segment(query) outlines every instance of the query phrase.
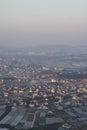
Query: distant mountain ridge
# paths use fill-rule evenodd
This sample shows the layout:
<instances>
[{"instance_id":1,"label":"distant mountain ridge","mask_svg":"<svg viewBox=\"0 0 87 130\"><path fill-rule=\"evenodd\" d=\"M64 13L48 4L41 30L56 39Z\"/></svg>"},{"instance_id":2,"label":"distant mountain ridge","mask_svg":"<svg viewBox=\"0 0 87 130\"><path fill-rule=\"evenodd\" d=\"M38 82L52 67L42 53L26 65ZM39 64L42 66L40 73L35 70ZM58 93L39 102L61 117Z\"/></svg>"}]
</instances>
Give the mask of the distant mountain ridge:
<instances>
[{"instance_id":1,"label":"distant mountain ridge","mask_svg":"<svg viewBox=\"0 0 87 130\"><path fill-rule=\"evenodd\" d=\"M21 51L28 52L26 51L40 52L45 52L59 54L59 53L64 54L76 55L82 53L86 53L87 51L87 46L83 47L85 46L79 46L71 45L67 45L63 44L65 45L61 44L63 45L42 45L28 46L23 47L17 46L19 47L15 46L17 47L11 46L0 46L0 52L11 51L9 52L13 51L13 52L17 51Z\"/></svg>"}]
</instances>

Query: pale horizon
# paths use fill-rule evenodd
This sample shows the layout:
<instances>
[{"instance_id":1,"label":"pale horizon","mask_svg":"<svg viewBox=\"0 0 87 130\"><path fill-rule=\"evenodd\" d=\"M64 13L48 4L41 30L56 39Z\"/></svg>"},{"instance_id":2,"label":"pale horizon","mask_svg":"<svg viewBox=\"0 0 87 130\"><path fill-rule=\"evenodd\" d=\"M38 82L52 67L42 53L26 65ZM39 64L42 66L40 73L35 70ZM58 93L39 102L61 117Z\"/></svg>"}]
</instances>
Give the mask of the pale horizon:
<instances>
[{"instance_id":1,"label":"pale horizon","mask_svg":"<svg viewBox=\"0 0 87 130\"><path fill-rule=\"evenodd\" d=\"M87 31L87 0L60 0L62 1L56 0L43 0L45 1L37 0L31 0L33 1L27 0L0 0L0 45L3 46L32 46L48 44L51 45L57 44L71 45L86 45L87 43L87 35L86 37Z\"/></svg>"}]
</instances>

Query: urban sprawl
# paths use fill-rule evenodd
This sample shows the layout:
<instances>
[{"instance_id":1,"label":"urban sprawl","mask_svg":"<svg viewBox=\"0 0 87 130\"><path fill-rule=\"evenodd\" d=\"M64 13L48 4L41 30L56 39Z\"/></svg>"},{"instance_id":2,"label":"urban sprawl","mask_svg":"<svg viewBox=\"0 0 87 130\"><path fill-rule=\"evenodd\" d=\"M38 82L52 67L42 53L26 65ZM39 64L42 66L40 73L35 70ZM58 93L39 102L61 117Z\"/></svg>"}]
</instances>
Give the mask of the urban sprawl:
<instances>
[{"instance_id":1,"label":"urban sprawl","mask_svg":"<svg viewBox=\"0 0 87 130\"><path fill-rule=\"evenodd\" d=\"M29 61L27 57L2 55L0 57L0 129L3 130L4 127L6 130L10 130L11 127L17 130L33 128L37 128L37 130L41 127L45 130L45 127L50 126L46 129L48 130L55 129L49 127L55 124L56 126L55 130L87 130L87 68L83 68L75 70L76 69L65 69L61 67L52 67L41 65L36 65Z\"/></svg>"}]
</instances>

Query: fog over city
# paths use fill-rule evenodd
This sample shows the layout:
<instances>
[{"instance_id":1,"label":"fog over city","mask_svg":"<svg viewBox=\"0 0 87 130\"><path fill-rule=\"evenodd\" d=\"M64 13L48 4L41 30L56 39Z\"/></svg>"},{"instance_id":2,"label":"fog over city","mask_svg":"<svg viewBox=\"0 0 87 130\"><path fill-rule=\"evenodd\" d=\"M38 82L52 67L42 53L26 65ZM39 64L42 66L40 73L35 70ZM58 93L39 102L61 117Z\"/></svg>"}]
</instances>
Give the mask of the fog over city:
<instances>
[{"instance_id":1,"label":"fog over city","mask_svg":"<svg viewBox=\"0 0 87 130\"><path fill-rule=\"evenodd\" d=\"M0 130L87 130L87 0L0 0Z\"/></svg>"}]
</instances>

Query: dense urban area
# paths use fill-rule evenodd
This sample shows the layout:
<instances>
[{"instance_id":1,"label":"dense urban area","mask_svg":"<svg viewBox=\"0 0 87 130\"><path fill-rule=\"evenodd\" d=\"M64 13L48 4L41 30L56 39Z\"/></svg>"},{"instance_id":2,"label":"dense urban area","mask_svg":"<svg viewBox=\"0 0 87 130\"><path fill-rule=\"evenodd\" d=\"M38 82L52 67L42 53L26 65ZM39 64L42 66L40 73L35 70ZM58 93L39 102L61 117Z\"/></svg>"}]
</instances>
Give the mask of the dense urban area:
<instances>
[{"instance_id":1,"label":"dense urban area","mask_svg":"<svg viewBox=\"0 0 87 130\"><path fill-rule=\"evenodd\" d=\"M30 130L28 129L35 130L87 130L87 68L85 67L71 68L73 67L66 69L68 68L54 66L50 67L43 64L33 64L32 59L30 60L27 55L21 56L21 54L15 56L12 52L12 55L4 54L5 55L0 54L0 130ZM39 61L36 58L37 62Z\"/></svg>"}]
</instances>

